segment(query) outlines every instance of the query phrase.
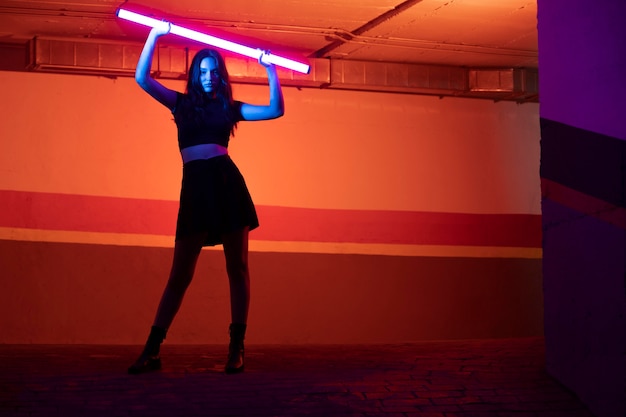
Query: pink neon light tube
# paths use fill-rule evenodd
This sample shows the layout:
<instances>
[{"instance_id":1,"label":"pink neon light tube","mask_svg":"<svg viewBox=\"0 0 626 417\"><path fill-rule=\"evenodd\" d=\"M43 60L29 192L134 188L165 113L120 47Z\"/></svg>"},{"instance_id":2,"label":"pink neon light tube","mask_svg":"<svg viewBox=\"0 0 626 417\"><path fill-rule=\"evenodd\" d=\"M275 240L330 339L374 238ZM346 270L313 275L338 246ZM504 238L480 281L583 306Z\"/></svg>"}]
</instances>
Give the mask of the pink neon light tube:
<instances>
[{"instance_id":1,"label":"pink neon light tube","mask_svg":"<svg viewBox=\"0 0 626 417\"><path fill-rule=\"evenodd\" d=\"M199 32L182 27L174 24L170 24L170 33L206 44L213 46L252 58L259 59L263 51L219 38ZM271 54L269 54L263 59L268 62L299 72L307 74L310 69L309 65L286 58ZM162 23L162 21L120 8L117 11L117 16L123 19L131 21L145 26L154 27Z\"/></svg>"}]
</instances>

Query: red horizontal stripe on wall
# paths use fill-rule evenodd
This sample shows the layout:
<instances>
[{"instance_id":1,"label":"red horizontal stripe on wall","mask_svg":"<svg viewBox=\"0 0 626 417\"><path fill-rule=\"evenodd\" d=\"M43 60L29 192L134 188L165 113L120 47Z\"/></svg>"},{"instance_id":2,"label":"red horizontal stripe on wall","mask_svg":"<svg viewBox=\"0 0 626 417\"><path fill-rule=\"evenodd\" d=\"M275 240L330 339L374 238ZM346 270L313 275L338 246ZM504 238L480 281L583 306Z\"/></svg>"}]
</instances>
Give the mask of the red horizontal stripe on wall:
<instances>
[{"instance_id":1,"label":"red horizontal stripe on wall","mask_svg":"<svg viewBox=\"0 0 626 417\"><path fill-rule=\"evenodd\" d=\"M541 247L541 219L539 215L517 214L478 214L389 211L320 209L267 206L257 206L261 227L253 232L252 237L257 240L399 244L535 247ZM0 190L0 198L3 203L0 209L0 227L115 233L174 235L178 203L169 201L30 192Z\"/></svg>"},{"instance_id":2,"label":"red horizontal stripe on wall","mask_svg":"<svg viewBox=\"0 0 626 417\"><path fill-rule=\"evenodd\" d=\"M554 181L545 178L541 178L541 182L542 198L550 200L574 210L599 219L619 227L626 230L626 208L618 206L603 200L573 189Z\"/></svg>"},{"instance_id":3,"label":"red horizontal stripe on wall","mask_svg":"<svg viewBox=\"0 0 626 417\"><path fill-rule=\"evenodd\" d=\"M0 227L9 227L52 230L119 233L169 235L174 234L178 203L169 201L80 195L0 190L0 199L2 203L0 210Z\"/></svg>"},{"instance_id":4,"label":"red horizontal stripe on wall","mask_svg":"<svg viewBox=\"0 0 626 417\"><path fill-rule=\"evenodd\" d=\"M265 206L258 208L261 223L267 225L254 232L255 239L268 240L403 244L488 246L541 247L541 217L537 215L511 214L478 214L392 211L312 209Z\"/></svg>"}]
</instances>

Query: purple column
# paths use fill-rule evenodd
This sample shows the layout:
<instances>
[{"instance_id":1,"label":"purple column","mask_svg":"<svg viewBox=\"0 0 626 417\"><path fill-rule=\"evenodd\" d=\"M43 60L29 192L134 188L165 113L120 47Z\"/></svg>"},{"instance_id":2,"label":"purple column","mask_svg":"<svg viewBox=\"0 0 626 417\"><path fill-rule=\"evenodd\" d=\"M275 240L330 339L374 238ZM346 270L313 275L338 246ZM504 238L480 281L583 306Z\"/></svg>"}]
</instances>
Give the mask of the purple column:
<instances>
[{"instance_id":1,"label":"purple column","mask_svg":"<svg viewBox=\"0 0 626 417\"><path fill-rule=\"evenodd\" d=\"M626 417L626 100L626 0L602 0L591 2L576 0L538 0L539 69L540 83L542 215L546 356L548 372L577 394L597 417Z\"/></svg>"}]
</instances>

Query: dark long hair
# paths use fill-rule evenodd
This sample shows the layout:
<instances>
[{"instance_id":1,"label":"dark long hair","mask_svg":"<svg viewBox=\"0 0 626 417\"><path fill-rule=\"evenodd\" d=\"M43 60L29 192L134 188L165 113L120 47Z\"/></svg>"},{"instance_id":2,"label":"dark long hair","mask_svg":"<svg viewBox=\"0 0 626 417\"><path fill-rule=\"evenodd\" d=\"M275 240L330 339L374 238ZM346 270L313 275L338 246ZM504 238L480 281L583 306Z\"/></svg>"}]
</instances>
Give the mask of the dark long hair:
<instances>
[{"instance_id":1,"label":"dark long hair","mask_svg":"<svg viewBox=\"0 0 626 417\"><path fill-rule=\"evenodd\" d=\"M202 117L204 109L209 100L216 99L221 102L228 119L234 124L231 130L231 135L233 135L237 124L235 115L233 114L234 106L234 102L230 80L224 59L220 53L214 49L206 48L197 52L194 56L190 65L186 89L186 93L189 98L189 104L179 111L180 118L191 119ZM200 81L200 64L204 58L213 58L217 64L217 70L219 77L219 82L214 91L210 94L205 92Z\"/></svg>"}]
</instances>

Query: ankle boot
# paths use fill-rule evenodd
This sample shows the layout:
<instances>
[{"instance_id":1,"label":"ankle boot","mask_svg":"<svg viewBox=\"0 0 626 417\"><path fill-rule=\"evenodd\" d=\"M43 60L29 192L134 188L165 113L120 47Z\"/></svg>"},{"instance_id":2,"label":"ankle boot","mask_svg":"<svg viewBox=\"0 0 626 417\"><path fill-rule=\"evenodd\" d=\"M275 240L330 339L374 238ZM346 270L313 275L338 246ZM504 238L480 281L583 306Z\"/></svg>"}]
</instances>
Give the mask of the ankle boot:
<instances>
[{"instance_id":1,"label":"ankle boot","mask_svg":"<svg viewBox=\"0 0 626 417\"><path fill-rule=\"evenodd\" d=\"M143 351L137 360L128 369L128 374L139 374L147 372L154 371L161 369L161 361L159 356L161 344L165 338L166 334L166 330L158 327L153 326L150 333Z\"/></svg>"},{"instance_id":2,"label":"ankle boot","mask_svg":"<svg viewBox=\"0 0 626 417\"><path fill-rule=\"evenodd\" d=\"M225 370L227 374L239 373L244 371L244 341L247 324L233 323L229 327L230 336L230 340L228 358Z\"/></svg>"}]
</instances>

